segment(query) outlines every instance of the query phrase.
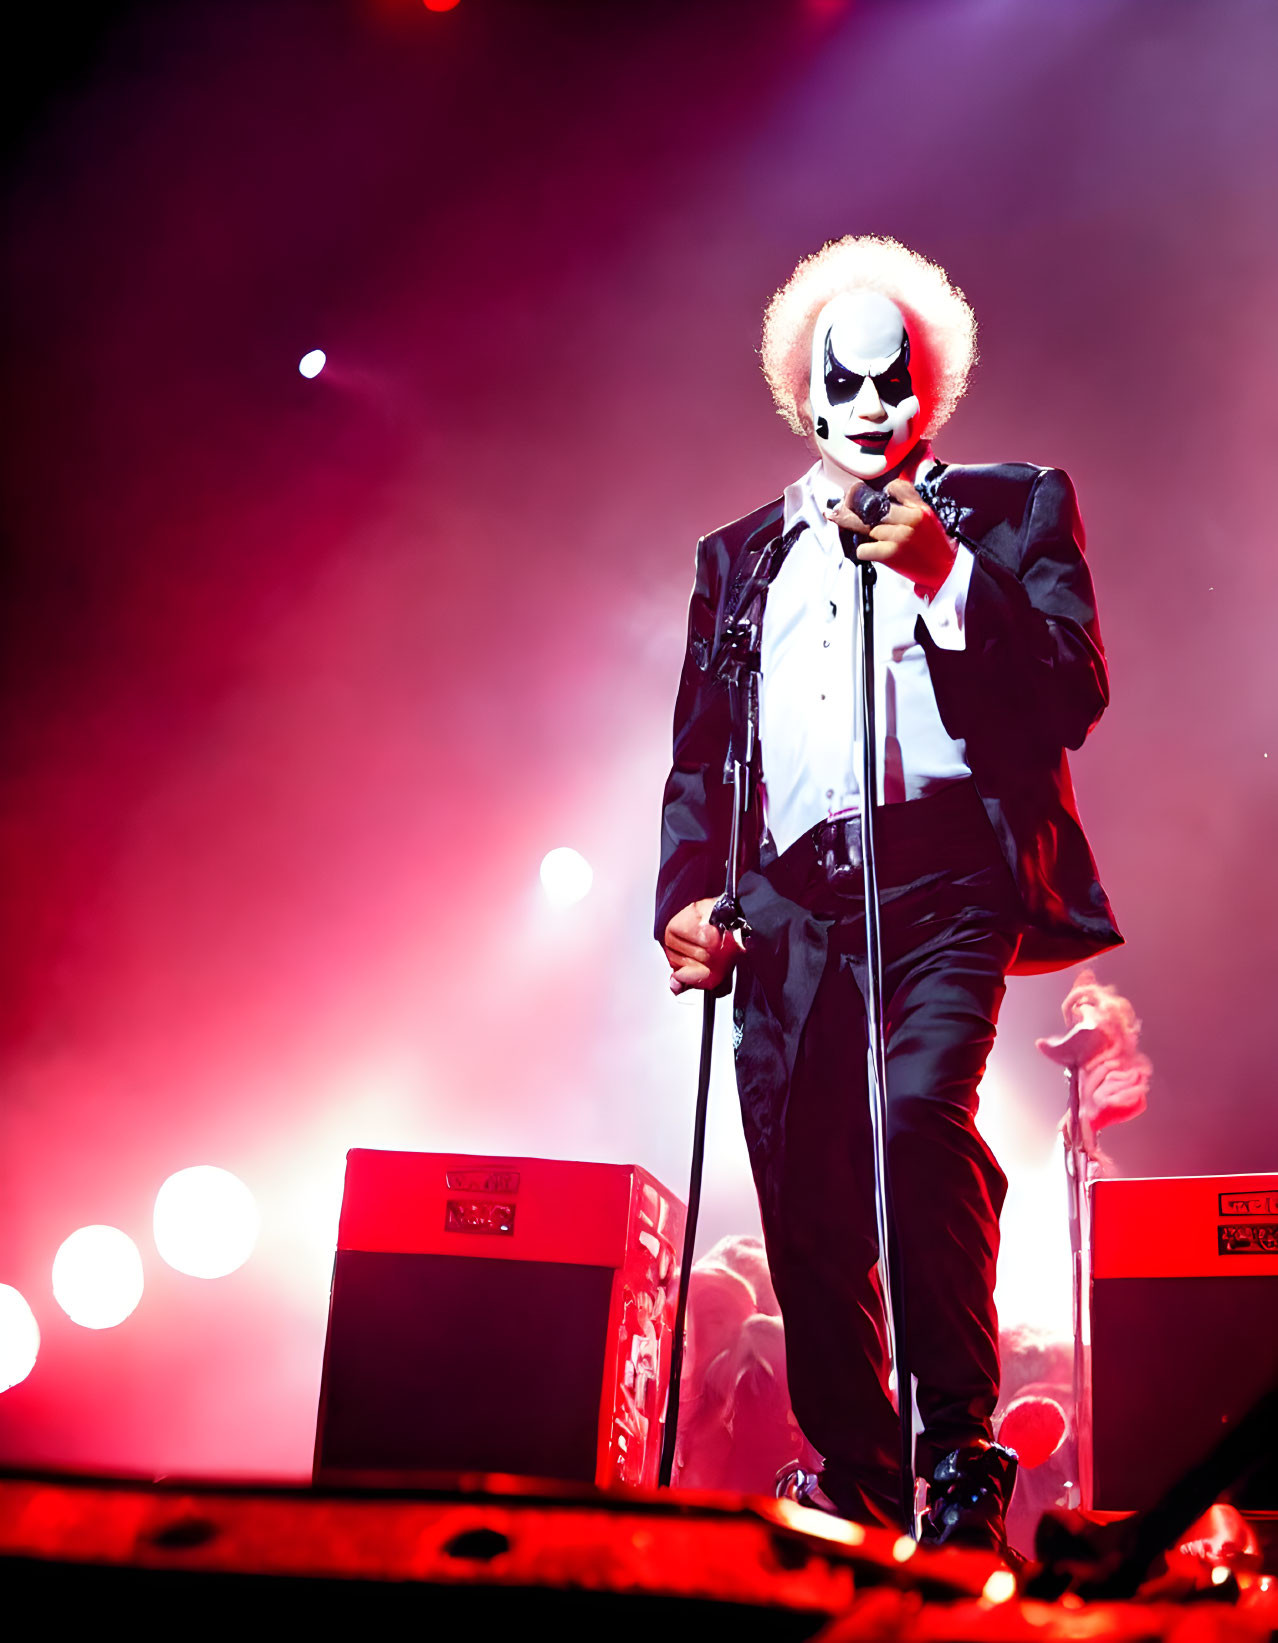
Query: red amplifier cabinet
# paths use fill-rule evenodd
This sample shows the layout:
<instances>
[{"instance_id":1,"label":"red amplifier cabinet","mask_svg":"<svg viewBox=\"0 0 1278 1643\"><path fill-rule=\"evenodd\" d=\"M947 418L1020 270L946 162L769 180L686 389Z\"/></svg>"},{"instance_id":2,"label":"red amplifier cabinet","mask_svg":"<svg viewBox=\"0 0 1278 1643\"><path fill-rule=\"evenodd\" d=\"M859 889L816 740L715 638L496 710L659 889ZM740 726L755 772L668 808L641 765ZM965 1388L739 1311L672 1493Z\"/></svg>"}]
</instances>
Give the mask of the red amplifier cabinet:
<instances>
[{"instance_id":1,"label":"red amplifier cabinet","mask_svg":"<svg viewBox=\"0 0 1278 1643\"><path fill-rule=\"evenodd\" d=\"M498 1472L635 1488L656 1486L669 1370L676 1281L685 1207L641 1167L536 1159L358 1150L348 1153L324 1360L314 1468L316 1481L332 1485L357 1473Z\"/></svg>"},{"instance_id":2,"label":"red amplifier cabinet","mask_svg":"<svg viewBox=\"0 0 1278 1643\"><path fill-rule=\"evenodd\" d=\"M1278 1174L1096 1181L1091 1188L1091 1248L1089 1390L1080 1421L1080 1463L1083 1505L1097 1510L1134 1511L1152 1504L1189 1466L1201 1459L1278 1377ZM1278 1509L1278 1467L1271 1463L1256 1475L1236 1503L1254 1509Z\"/></svg>"}]
</instances>

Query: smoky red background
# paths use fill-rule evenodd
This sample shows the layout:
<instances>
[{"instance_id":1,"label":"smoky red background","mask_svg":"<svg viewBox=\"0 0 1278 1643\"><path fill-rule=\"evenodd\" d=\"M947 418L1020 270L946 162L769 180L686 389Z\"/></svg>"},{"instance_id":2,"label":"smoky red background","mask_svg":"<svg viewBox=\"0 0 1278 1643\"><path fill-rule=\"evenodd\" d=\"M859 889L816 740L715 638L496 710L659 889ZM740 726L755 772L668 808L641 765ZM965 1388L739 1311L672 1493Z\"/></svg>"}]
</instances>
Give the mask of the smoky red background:
<instances>
[{"instance_id":1,"label":"smoky red background","mask_svg":"<svg viewBox=\"0 0 1278 1643\"><path fill-rule=\"evenodd\" d=\"M1278 219L1272 182L1278 16L1264 4L1001 0L610 6L466 0L442 15L415 4L191 3L100 10L89 36L51 34L5 164L8 409L1 459L10 550L4 605L0 1277L29 1297L45 1339L32 1377L0 1398L0 1460L131 1469L299 1475L308 1469L343 1152L359 1144L635 1161L684 1190L699 1013L670 1001L650 927L658 810L695 538L774 496L810 459L772 411L756 358L762 304L801 254L847 231L894 234L947 266L977 308L982 362L937 451L951 461L1030 460L1066 467L1082 498L1115 702L1074 767L1081 808L1128 945L1096 968L1134 1001L1155 1072L1149 1114L1107 1143L1125 1174L1278 1169L1271 995L1278 966L1272 438ZM1047 1165L1064 1092L1032 1041L1057 1027L1068 976L1013 982L986 1087L987 1124L1010 1174ZM253 1187L265 1218L258 1254L233 1277L206 1283L169 1272L150 1243L150 1205L168 1172L203 1161L233 1169ZM136 1314L113 1332L80 1331L53 1304L47 1272L60 1239L93 1220L124 1227L142 1246L149 1287ZM715 1081L704 1238L758 1227L723 1042ZM565 843L595 865L593 895L555 914L536 886L540 856ZM330 364L311 382L295 366L315 346Z\"/></svg>"}]
</instances>

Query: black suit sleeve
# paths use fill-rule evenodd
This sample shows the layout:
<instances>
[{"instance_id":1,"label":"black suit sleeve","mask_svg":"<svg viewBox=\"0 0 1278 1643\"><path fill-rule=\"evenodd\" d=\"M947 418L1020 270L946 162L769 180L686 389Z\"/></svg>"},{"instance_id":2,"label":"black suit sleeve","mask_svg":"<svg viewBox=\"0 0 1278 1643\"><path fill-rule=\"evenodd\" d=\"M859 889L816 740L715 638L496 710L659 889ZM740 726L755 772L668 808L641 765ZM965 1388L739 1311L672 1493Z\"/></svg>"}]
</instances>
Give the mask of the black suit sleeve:
<instances>
[{"instance_id":1,"label":"black suit sleeve","mask_svg":"<svg viewBox=\"0 0 1278 1643\"><path fill-rule=\"evenodd\" d=\"M977 553L965 609L966 649L954 652L936 647L921 618L915 636L924 645L942 718L950 735L966 739L974 771L987 757L1005 765L1008 759L1056 763L1063 748L1079 748L1109 702L1108 680L1091 578L1083 553L1083 531L1072 484L1061 470L1045 469L1034 480L1024 513L1014 569L992 552Z\"/></svg>"},{"instance_id":2,"label":"black suit sleeve","mask_svg":"<svg viewBox=\"0 0 1278 1643\"><path fill-rule=\"evenodd\" d=\"M661 854L656 903L656 937L661 942L668 920L691 902L718 894L723 891L731 821L732 789L724 780L730 737L729 697L726 685L707 671L715 636L718 586L722 570L709 538L698 543L695 581L689 611L687 644L674 715L673 760L663 796Z\"/></svg>"}]
</instances>

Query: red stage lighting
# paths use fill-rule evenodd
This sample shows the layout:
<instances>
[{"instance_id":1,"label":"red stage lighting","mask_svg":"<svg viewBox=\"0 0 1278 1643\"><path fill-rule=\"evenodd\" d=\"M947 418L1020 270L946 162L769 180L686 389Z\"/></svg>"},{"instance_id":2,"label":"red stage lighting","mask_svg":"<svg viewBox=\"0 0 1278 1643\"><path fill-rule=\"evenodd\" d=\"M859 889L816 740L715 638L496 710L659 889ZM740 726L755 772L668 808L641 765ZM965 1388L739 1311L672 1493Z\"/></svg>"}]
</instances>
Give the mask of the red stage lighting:
<instances>
[{"instance_id":1,"label":"red stage lighting","mask_svg":"<svg viewBox=\"0 0 1278 1643\"><path fill-rule=\"evenodd\" d=\"M39 1350L40 1334L36 1320L28 1303L18 1290L7 1284L0 1284L0 1391L6 1390L24 1380L34 1367Z\"/></svg>"},{"instance_id":2,"label":"red stage lighting","mask_svg":"<svg viewBox=\"0 0 1278 1643\"><path fill-rule=\"evenodd\" d=\"M242 1266L254 1249L260 1225L260 1215L250 1189L231 1172L206 1164L178 1171L164 1182L156 1198L153 1222L156 1247L165 1261L183 1274L209 1279L225 1276Z\"/></svg>"},{"instance_id":3,"label":"red stage lighting","mask_svg":"<svg viewBox=\"0 0 1278 1643\"><path fill-rule=\"evenodd\" d=\"M549 851L541 862L539 876L547 898L553 906L560 908L569 906L583 899L593 885L593 870L583 856L572 847L562 846Z\"/></svg>"},{"instance_id":4,"label":"red stage lighting","mask_svg":"<svg viewBox=\"0 0 1278 1643\"><path fill-rule=\"evenodd\" d=\"M1068 1424L1065 1411L1055 1399L1041 1395L1029 1395L1015 1400L1008 1406L999 1429L999 1441L1017 1450L1022 1468L1031 1469L1044 1463L1059 1449L1067 1434Z\"/></svg>"},{"instance_id":5,"label":"red stage lighting","mask_svg":"<svg viewBox=\"0 0 1278 1643\"><path fill-rule=\"evenodd\" d=\"M134 1242L120 1229L102 1225L81 1226L60 1245L53 1262L52 1283L55 1300L74 1322L90 1329L112 1328L125 1320L139 1304L145 1284L140 1254Z\"/></svg>"}]
</instances>

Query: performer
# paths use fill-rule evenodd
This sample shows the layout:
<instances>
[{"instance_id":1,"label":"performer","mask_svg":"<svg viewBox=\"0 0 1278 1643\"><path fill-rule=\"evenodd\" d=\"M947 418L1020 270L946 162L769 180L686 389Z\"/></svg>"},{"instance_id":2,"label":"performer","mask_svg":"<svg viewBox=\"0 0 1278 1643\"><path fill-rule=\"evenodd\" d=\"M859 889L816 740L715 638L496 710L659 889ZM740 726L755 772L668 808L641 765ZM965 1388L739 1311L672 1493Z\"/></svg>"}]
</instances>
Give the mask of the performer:
<instances>
[{"instance_id":1,"label":"performer","mask_svg":"<svg viewBox=\"0 0 1278 1643\"><path fill-rule=\"evenodd\" d=\"M1064 749L1079 747L1108 702L1107 675L1073 488L1063 471L1024 464L955 467L934 459L929 444L961 398L975 351L970 306L940 268L891 239L847 237L802 261L766 310L762 366L781 414L817 459L784 495L700 541L663 817L656 928L672 969L671 990L722 987L735 963L734 1037L738 1088L771 1269L784 1320L792 1401L804 1433L824 1458L819 1503L860 1521L896 1522L898 1439L878 1282L865 1008L866 971L854 655L858 568L845 553L839 528L860 534L857 557L877 561L875 640L880 809L876 811L887 1030L888 1165L895 1203L907 1338L922 1424L915 1461L930 1490L923 1538L1002 1549L1016 1457L991 1441L999 1371L993 1287L1005 1177L976 1129L977 1089L993 1039L1006 973L1062 968L1121 942L1075 808ZM744 937L725 936L707 920L724 879L733 799L724 777L731 727L730 694L722 674L726 618L758 565L771 566L760 615L758 783L740 885ZM860 482L886 489L892 508L873 529L850 505ZM785 535L793 545L763 561L766 547Z\"/></svg>"}]
</instances>

